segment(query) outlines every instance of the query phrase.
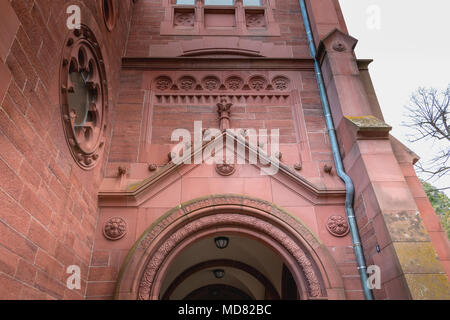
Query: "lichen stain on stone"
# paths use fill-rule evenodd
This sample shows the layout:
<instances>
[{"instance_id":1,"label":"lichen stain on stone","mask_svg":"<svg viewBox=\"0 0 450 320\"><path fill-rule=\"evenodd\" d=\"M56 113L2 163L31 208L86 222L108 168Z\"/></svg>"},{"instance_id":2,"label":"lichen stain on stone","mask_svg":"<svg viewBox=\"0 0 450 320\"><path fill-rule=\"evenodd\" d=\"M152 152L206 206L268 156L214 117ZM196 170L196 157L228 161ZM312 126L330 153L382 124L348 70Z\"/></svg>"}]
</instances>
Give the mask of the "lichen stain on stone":
<instances>
[{"instance_id":1,"label":"lichen stain on stone","mask_svg":"<svg viewBox=\"0 0 450 320\"><path fill-rule=\"evenodd\" d=\"M450 300L450 285L447 276L443 274L406 274L405 278L411 293L413 299L418 300Z\"/></svg>"},{"instance_id":2,"label":"lichen stain on stone","mask_svg":"<svg viewBox=\"0 0 450 320\"><path fill-rule=\"evenodd\" d=\"M345 118L352 122L355 125L360 129L392 129L392 127L387 124L383 121L371 115L370 116L346 117Z\"/></svg>"},{"instance_id":3,"label":"lichen stain on stone","mask_svg":"<svg viewBox=\"0 0 450 320\"><path fill-rule=\"evenodd\" d=\"M444 273L444 270L441 265L436 252L430 242L398 242L393 244L404 273L418 273L423 274Z\"/></svg>"},{"instance_id":4,"label":"lichen stain on stone","mask_svg":"<svg viewBox=\"0 0 450 320\"><path fill-rule=\"evenodd\" d=\"M430 241L428 234L422 221L420 215L415 214L410 212L403 211L393 214L384 214L384 219L393 241L400 241L404 240L411 241Z\"/></svg>"}]
</instances>

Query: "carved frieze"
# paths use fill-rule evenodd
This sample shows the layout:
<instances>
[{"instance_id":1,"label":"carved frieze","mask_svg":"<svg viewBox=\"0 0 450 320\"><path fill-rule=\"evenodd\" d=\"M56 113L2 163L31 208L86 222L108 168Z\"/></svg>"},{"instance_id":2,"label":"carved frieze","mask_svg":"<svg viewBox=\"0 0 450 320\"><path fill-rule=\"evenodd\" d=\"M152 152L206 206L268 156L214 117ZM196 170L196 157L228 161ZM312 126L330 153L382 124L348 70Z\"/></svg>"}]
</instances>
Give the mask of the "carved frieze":
<instances>
[{"instance_id":1,"label":"carved frieze","mask_svg":"<svg viewBox=\"0 0 450 320\"><path fill-rule=\"evenodd\" d=\"M272 81L261 75L255 75L251 77L246 82L241 76L231 76L222 81L219 76L212 75L205 77L199 82L194 75L186 75L175 81L169 75L161 75L156 78L154 88L158 91L165 91L169 90L174 91L180 90L187 91L199 91L203 90L212 91L221 91L226 90L237 91L241 90L260 91L287 91L290 86L290 79L284 76L278 76L272 79ZM177 83L176 87L172 84Z\"/></svg>"},{"instance_id":2,"label":"carved frieze","mask_svg":"<svg viewBox=\"0 0 450 320\"><path fill-rule=\"evenodd\" d=\"M225 97L232 103L237 104L241 103L250 104L256 104L267 103L280 105L289 103L290 92L289 92L291 80L284 76L276 76L271 80L262 75L256 75L250 76L247 80L240 76L234 75L223 78L214 74L198 79L192 74L187 74L177 79L174 79L168 75L158 75L153 82L153 88L155 92L156 102L159 104L215 104L220 102L221 97Z\"/></svg>"}]
</instances>

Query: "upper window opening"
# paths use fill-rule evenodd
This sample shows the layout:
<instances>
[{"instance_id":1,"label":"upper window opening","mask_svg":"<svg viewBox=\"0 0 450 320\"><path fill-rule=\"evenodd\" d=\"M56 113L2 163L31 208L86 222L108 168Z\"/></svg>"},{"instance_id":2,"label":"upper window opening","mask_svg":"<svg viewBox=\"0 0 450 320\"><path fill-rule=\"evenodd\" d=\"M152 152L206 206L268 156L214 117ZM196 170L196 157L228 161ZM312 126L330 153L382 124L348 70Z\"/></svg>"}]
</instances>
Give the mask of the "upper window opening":
<instances>
[{"instance_id":1,"label":"upper window opening","mask_svg":"<svg viewBox=\"0 0 450 320\"><path fill-rule=\"evenodd\" d=\"M193 35L212 36L226 36L237 35L242 36L246 35L251 36L281 36L280 27L275 21L273 12L275 8L277 1L269 0L170 0L164 0L165 5L167 6L166 10L171 10L171 14L166 14L164 20L161 25L161 35L178 35L189 36Z\"/></svg>"},{"instance_id":2,"label":"upper window opening","mask_svg":"<svg viewBox=\"0 0 450 320\"><path fill-rule=\"evenodd\" d=\"M205 0L205 5L234 5L234 0Z\"/></svg>"},{"instance_id":3,"label":"upper window opening","mask_svg":"<svg viewBox=\"0 0 450 320\"><path fill-rule=\"evenodd\" d=\"M262 6L262 1L260 0L244 0L243 2L244 6Z\"/></svg>"},{"instance_id":4,"label":"upper window opening","mask_svg":"<svg viewBox=\"0 0 450 320\"><path fill-rule=\"evenodd\" d=\"M195 5L195 0L177 0L176 3L178 5Z\"/></svg>"}]
</instances>

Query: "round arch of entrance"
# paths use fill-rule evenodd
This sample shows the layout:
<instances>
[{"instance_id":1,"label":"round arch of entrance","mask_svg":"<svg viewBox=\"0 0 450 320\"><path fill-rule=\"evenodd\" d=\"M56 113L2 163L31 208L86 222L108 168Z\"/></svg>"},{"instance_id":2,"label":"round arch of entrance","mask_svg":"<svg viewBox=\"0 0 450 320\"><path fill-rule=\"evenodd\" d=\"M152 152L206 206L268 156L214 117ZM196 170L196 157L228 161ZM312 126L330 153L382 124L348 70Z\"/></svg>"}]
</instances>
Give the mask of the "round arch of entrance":
<instances>
[{"instance_id":1,"label":"round arch of entrance","mask_svg":"<svg viewBox=\"0 0 450 320\"><path fill-rule=\"evenodd\" d=\"M224 233L241 235L255 239L277 252L291 273L296 283L301 299L337 299L344 298L343 281L335 262L326 248L305 225L281 208L267 201L240 195L214 195L190 201L172 209L149 227L132 248L124 262L120 272L115 291L115 299L157 300L162 297L161 285L170 264L182 250L200 239Z\"/></svg>"}]
</instances>

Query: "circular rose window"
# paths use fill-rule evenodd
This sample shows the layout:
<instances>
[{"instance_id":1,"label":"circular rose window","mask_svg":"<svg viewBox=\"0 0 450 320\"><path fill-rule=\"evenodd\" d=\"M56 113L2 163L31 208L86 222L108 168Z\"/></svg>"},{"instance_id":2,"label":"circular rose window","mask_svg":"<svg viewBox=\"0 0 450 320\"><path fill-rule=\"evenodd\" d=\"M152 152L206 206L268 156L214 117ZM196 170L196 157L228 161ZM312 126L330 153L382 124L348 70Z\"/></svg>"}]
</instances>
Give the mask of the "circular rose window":
<instances>
[{"instance_id":1,"label":"circular rose window","mask_svg":"<svg viewBox=\"0 0 450 320\"><path fill-rule=\"evenodd\" d=\"M83 26L80 30L73 31L68 37L64 51L60 78L61 86L61 103L64 131L72 154L76 162L84 169L92 169L98 161L104 142L105 114L108 100L107 95L107 87L104 66L98 44L92 33L88 28Z\"/></svg>"}]
</instances>

